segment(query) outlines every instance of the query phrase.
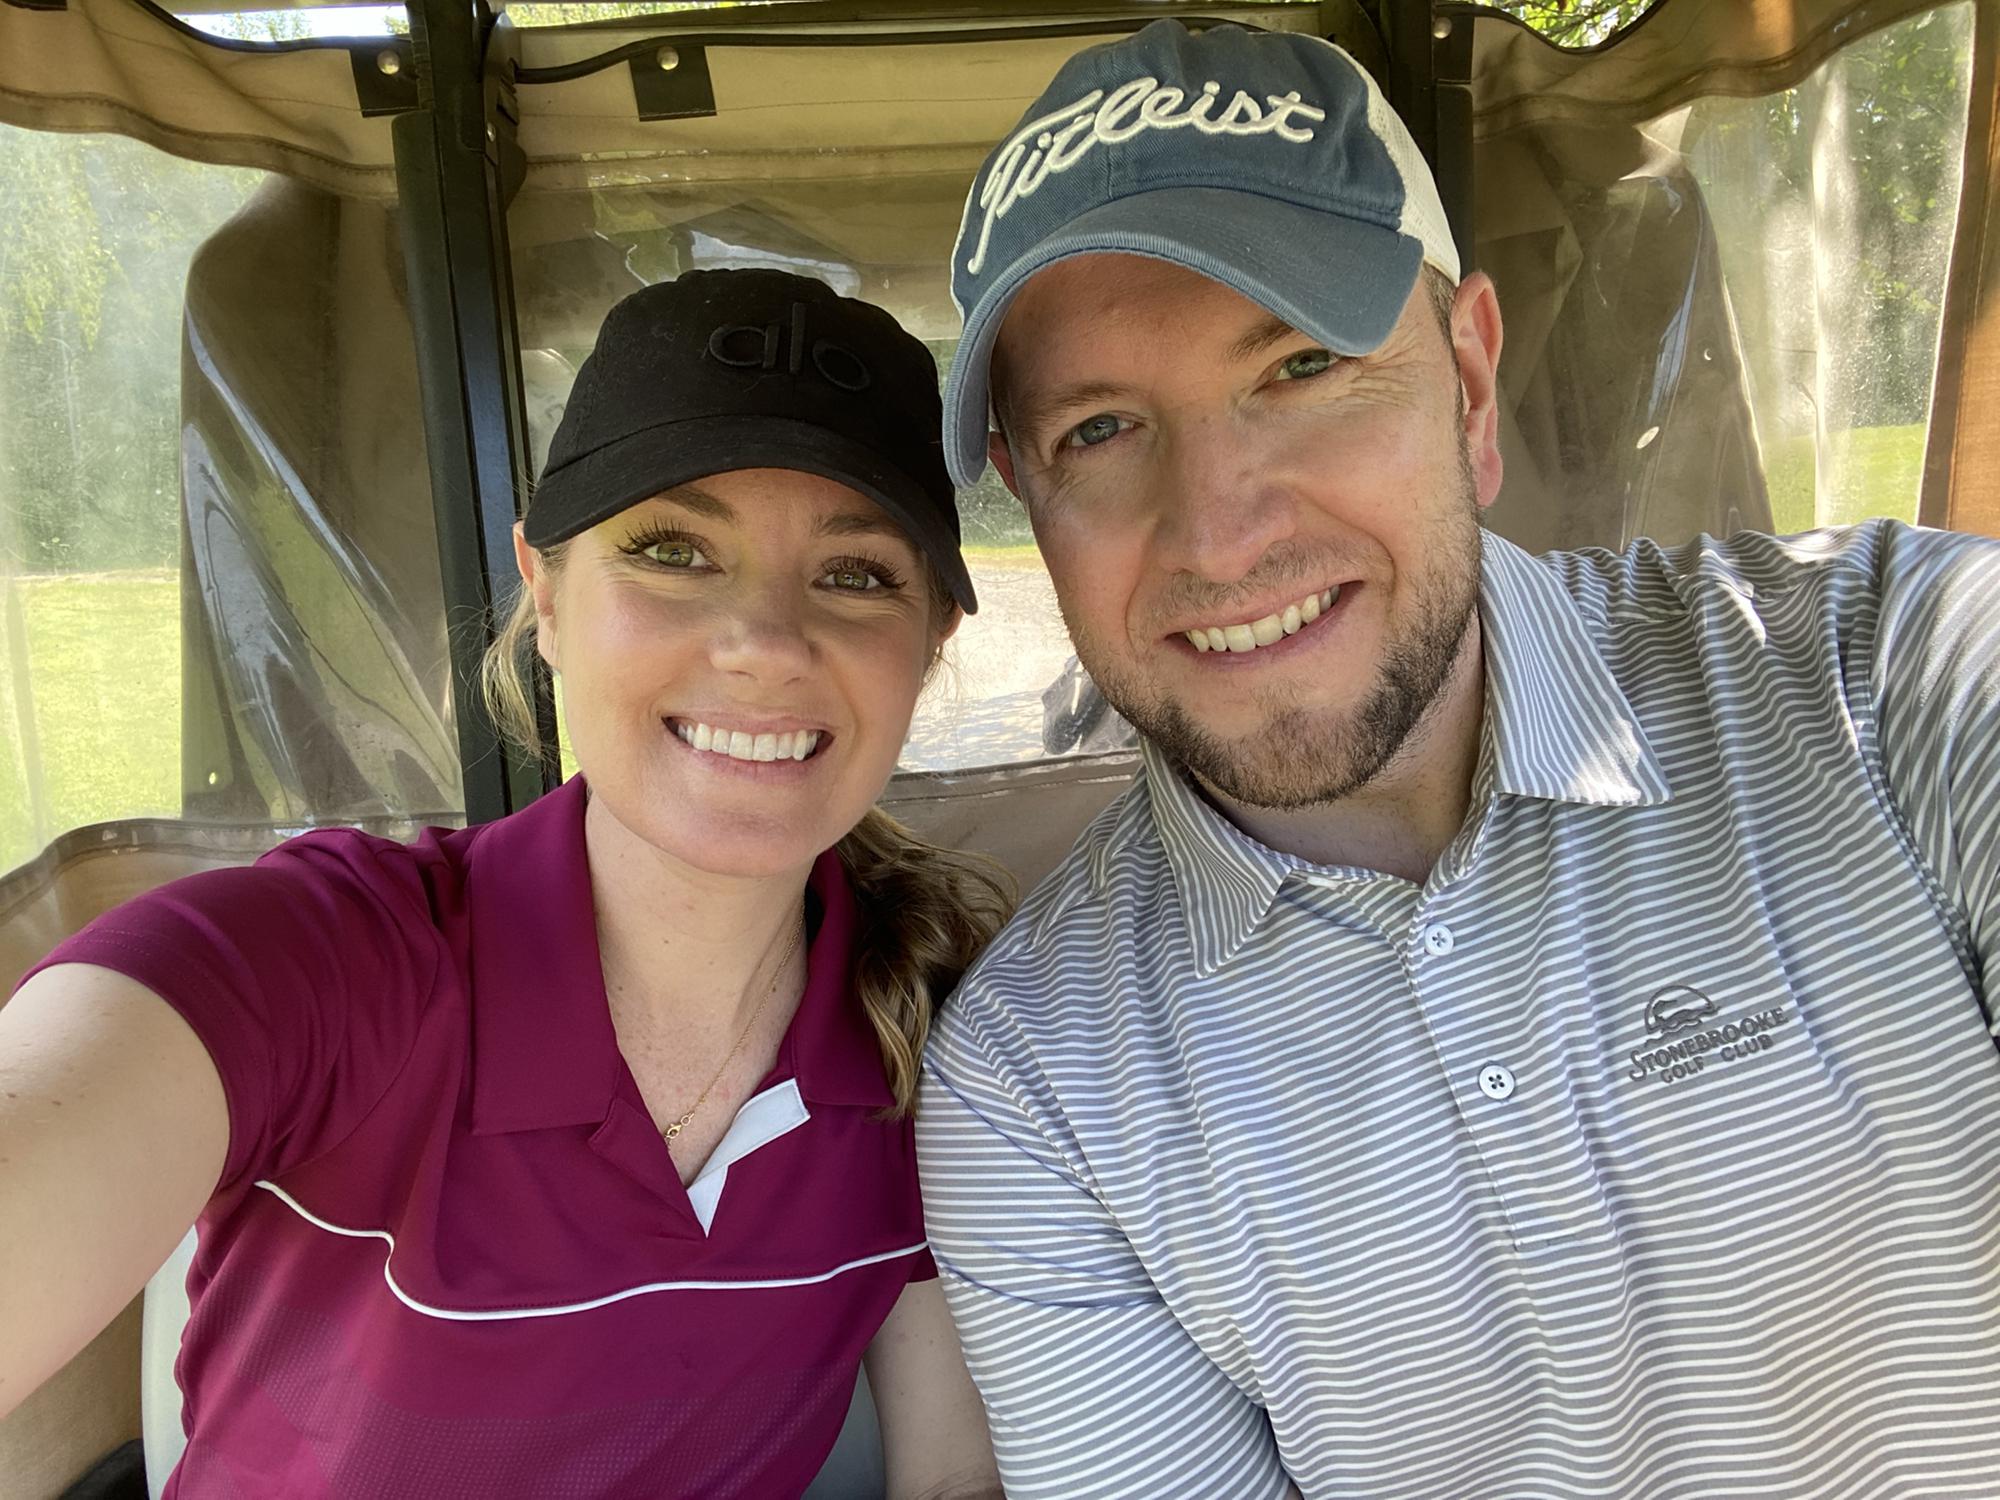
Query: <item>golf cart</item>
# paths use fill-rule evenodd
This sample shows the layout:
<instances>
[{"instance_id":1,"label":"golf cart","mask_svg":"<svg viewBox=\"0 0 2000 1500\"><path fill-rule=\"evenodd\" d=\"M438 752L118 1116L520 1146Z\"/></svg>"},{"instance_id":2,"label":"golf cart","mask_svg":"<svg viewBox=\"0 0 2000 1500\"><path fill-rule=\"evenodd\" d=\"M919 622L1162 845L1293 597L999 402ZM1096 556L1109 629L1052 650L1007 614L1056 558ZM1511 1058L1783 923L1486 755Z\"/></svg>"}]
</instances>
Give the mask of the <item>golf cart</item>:
<instances>
[{"instance_id":1,"label":"golf cart","mask_svg":"<svg viewBox=\"0 0 2000 1500\"><path fill-rule=\"evenodd\" d=\"M1495 277L1508 328L1501 374L1506 483L1490 524L1532 550L1842 523L1875 514L2000 535L2000 0L1521 0L1505 9L1417 0L751 0L738 4L519 4L495 16L478 0L248 9L220 0L0 0L0 725L0 967L8 981L97 913L168 878L243 861L310 826L349 823L391 836L503 815L554 785L563 766L509 749L478 705L471 671L513 586L509 532L602 313L625 292L699 266L781 265L886 305L948 365L958 330L945 264L974 169L1071 52L1164 15L1329 35L1371 68L1435 165L1465 262ZM931 838L991 853L1032 883L1135 771L1131 752L1051 732L1051 714L1100 725L1020 510L990 475L962 497L980 599L885 801ZM173 1366L187 1246L140 1300L0 1426L0 1496L158 1494L182 1441ZM815 1496L881 1493L865 1387Z\"/></svg>"}]
</instances>

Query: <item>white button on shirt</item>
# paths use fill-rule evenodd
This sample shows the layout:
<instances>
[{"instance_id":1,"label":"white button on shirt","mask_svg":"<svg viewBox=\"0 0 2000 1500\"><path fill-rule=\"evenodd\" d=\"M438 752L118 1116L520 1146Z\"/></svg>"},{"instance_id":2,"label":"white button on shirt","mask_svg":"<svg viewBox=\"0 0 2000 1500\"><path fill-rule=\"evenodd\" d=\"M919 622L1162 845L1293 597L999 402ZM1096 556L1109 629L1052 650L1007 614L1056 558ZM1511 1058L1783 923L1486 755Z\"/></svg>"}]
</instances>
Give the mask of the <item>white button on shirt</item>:
<instances>
[{"instance_id":1,"label":"white button on shirt","mask_svg":"<svg viewBox=\"0 0 2000 1500\"><path fill-rule=\"evenodd\" d=\"M1422 934L1422 941L1426 952L1433 956L1442 957L1452 953L1456 945L1456 940L1451 928L1443 923L1432 923L1425 928Z\"/></svg>"},{"instance_id":2,"label":"white button on shirt","mask_svg":"<svg viewBox=\"0 0 2000 1500\"><path fill-rule=\"evenodd\" d=\"M1478 1073L1478 1085L1482 1092L1492 1099L1503 1100L1510 1098L1515 1091L1516 1081L1513 1073L1504 1065L1488 1064Z\"/></svg>"}]
</instances>

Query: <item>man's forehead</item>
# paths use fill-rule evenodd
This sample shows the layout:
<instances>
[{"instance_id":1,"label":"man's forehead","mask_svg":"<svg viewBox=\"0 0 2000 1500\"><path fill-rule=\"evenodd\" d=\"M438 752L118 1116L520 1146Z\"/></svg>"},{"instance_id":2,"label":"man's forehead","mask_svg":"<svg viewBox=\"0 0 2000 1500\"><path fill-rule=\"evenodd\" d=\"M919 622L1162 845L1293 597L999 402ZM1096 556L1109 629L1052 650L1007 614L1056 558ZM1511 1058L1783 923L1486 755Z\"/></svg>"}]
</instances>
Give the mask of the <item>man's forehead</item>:
<instances>
[{"instance_id":1,"label":"man's forehead","mask_svg":"<svg viewBox=\"0 0 2000 1500\"><path fill-rule=\"evenodd\" d=\"M1200 304L1233 305L1253 314L1259 306L1225 281L1175 261L1139 254L1108 251L1072 255L1052 262L1026 278L1008 310L1007 321L1025 304L1032 308L1053 302L1065 305L1068 314L1082 313L1106 323L1158 314L1165 310Z\"/></svg>"},{"instance_id":2,"label":"man's forehead","mask_svg":"<svg viewBox=\"0 0 2000 1500\"><path fill-rule=\"evenodd\" d=\"M996 383L1032 368L1037 377L1088 382L1090 368L1115 364L1131 350L1126 335L1139 335L1146 344L1184 337L1208 359L1231 365L1256 359L1289 340L1321 341L1317 334L1220 281L1178 264L1130 254L1103 253L1070 257L1031 276L1003 318L990 360ZM1401 316L1382 341L1371 350L1343 350L1349 354L1369 354L1394 340Z\"/></svg>"},{"instance_id":3,"label":"man's forehead","mask_svg":"<svg viewBox=\"0 0 2000 1500\"><path fill-rule=\"evenodd\" d=\"M1255 352L1297 331L1290 322L1221 282L1178 264L1141 256L1104 253L1071 257L1048 266L1027 280L1003 317L994 346L994 365L1088 362L1088 355L1120 344L1126 337L1199 332L1211 352ZM1215 347L1227 340L1228 351Z\"/></svg>"}]
</instances>

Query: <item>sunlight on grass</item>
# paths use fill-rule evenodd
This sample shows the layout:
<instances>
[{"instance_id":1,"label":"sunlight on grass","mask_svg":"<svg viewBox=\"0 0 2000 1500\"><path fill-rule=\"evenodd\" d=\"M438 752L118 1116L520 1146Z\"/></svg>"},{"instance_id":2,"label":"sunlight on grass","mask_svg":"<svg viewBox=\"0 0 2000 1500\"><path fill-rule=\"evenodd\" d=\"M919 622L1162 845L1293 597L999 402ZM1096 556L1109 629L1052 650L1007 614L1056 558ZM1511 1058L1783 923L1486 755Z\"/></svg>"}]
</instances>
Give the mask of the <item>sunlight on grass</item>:
<instances>
[{"instance_id":1,"label":"sunlight on grass","mask_svg":"<svg viewBox=\"0 0 2000 1500\"><path fill-rule=\"evenodd\" d=\"M553 693L557 724L558 745L562 776L566 780L576 773L577 765L567 731L561 678L556 678Z\"/></svg>"},{"instance_id":2,"label":"sunlight on grass","mask_svg":"<svg viewBox=\"0 0 2000 1500\"><path fill-rule=\"evenodd\" d=\"M1777 535L1785 535L1824 525L1848 524L1883 515L1914 522L1917 513L1926 430L1923 424L1839 431L1830 437L1829 472L1816 476L1814 445L1809 436L1780 439L1765 446L1767 486Z\"/></svg>"},{"instance_id":3,"label":"sunlight on grass","mask_svg":"<svg viewBox=\"0 0 2000 1500\"><path fill-rule=\"evenodd\" d=\"M981 566L1041 568L1043 564L1039 550L1033 542L996 546L967 544L961 550L968 563Z\"/></svg>"},{"instance_id":4,"label":"sunlight on grass","mask_svg":"<svg viewBox=\"0 0 2000 1500\"><path fill-rule=\"evenodd\" d=\"M152 572L23 578L13 581L19 618L25 622L28 687L37 730L41 798L31 799L18 716L12 681L5 706L15 757L13 771L0 789L0 869L11 868L38 853L46 842L70 828L110 819L175 814L180 807L180 602L177 577Z\"/></svg>"}]
</instances>

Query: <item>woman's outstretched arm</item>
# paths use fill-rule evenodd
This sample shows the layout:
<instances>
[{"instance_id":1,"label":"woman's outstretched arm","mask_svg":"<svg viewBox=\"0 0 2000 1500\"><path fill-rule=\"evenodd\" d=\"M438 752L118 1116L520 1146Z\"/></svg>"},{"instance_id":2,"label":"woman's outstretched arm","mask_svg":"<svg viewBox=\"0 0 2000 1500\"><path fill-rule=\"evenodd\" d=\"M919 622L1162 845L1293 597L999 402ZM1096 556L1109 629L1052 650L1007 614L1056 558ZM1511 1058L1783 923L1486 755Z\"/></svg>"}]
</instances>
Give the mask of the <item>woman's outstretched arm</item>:
<instances>
[{"instance_id":1,"label":"woman's outstretched arm","mask_svg":"<svg viewBox=\"0 0 2000 1500\"><path fill-rule=\"evenodd\" d=\"M212 1194L225 1164L230 1129L221 1081L207 1051L181 1016L146 987L109 969L63 963L34 975L0 1010L0 1332L0 1417L9 1412L118 1314L178 1243Z\"/></svg>"}]
</instances>

